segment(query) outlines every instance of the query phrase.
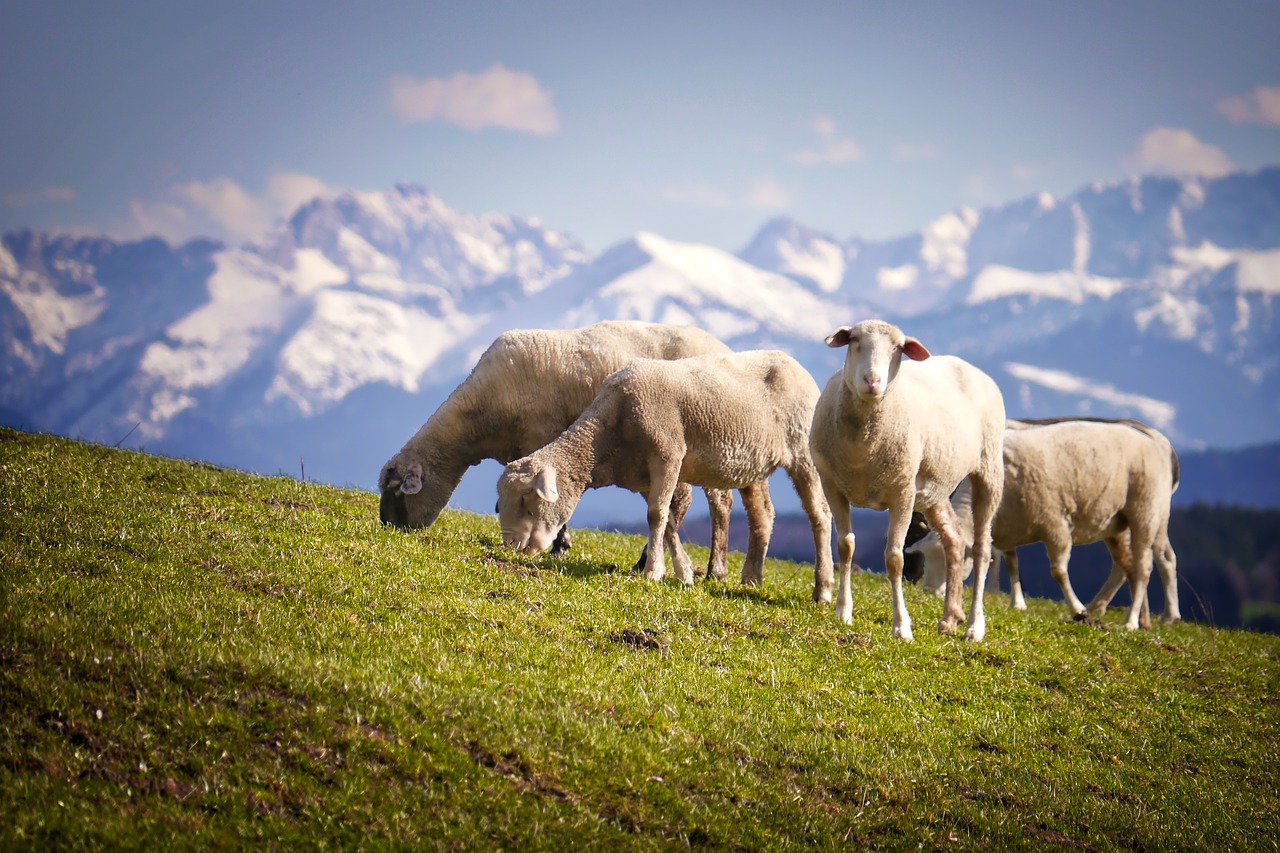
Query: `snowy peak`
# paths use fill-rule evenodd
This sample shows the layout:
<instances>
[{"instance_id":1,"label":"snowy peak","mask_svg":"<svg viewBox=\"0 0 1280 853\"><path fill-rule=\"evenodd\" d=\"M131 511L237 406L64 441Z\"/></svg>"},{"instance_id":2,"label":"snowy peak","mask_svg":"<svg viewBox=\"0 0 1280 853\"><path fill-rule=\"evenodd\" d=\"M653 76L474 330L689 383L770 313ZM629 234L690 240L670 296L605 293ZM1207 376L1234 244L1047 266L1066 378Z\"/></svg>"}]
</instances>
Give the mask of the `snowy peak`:
<instances>
[{"instance_id":1,"label":"snowy peak","mask_svg":"<svg viewBox=\"0 0 1280 853\"><path fill-rule=\"evenodd\" d=\"M811 287L822 293L832 293L840 287L846 274L846 249L834 238L806 227L790 219L779 218L766 223L748 246L738 254L741 259L759 268L773 270Z\"/></svg>"},{"instance_id":2,"label":"snowy peak","mask_svg":"<svg viewBox=\"0 0 1280 853\"><path fill-rule=\"evenodd\" d=\"M537 221L497 214L475 215L452 210L441 199L421 187L403 184L382 192L350 192L331 198L317 198L302 206L273 238L258 249L282 264L294 249L315 248L353 273L353 280L368 289L406 293L420 291L422 285L443 289L457 300L500 281L515 282L521 292L534 293L588 259L585 249L569 236L543 228Z\"/></svg>"},{"instance_id":3,"label":"snowy peak","mask_svg":"<svg viewBox=\"0 0 1280 853\"><path fill-rule=\"evenodd\" d=\"M760 270L732 254L704 245L675 242L651 233L643 233L608 250L597 262L576 272L563 283L566 291L577 293L581 303L566 316L567 325L581 325L609 318L697 325L730 342L758 334L774 339L792 335L809 338L826 333L830 315L841 310L788 277ZM545 295L553 298L560 288L552 288Z\"/></svg>"}]
</instances>

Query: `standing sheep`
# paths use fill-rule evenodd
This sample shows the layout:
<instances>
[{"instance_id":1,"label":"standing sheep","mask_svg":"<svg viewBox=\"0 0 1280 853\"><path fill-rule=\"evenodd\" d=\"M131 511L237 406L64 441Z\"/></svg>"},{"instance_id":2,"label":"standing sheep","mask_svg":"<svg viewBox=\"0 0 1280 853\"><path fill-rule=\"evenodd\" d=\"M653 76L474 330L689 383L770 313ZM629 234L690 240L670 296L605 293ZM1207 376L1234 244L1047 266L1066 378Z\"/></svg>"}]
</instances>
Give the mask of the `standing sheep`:
<instances>
[{"instance_id":1,"label":"standing sheep","mask_svg":"<svg viewBox=\"0 0 1280 853\"><path fill-rule=\"evenodd\" d=\"M498 482L498 509L505 543L528 554L546 550L587 489L614 484L647 496L649 529L647 578L659 579L664 575L663 542L671 543L667 506L681 481L714 489L739 488L760 482L780 466L789 473L811 522L815 544L815 601L830 601L832 581L829 515L808 449L809 428L818 390L811 376L793 359L777 350L689 357L678 361L637 360L607 379L589 408L555 442L507 466ZM761 583L771 524L749 517L749 545L741 576L744 583ZM675 576L684 584L693 581L687 557L672 549Z\"/></svg>"},{"instance_id":2,"label":"standing sheep","mask_svg":"<svg viewBox=\"0 0 1280 853\"><path fill-rule=\"evenodd\" d=\"M380 520L405 529L431 526L469 468L488 458L506 463L529 453L554 439L588 407L604 379L636 357L672 359L709 352L728 352L730 348L708 333L696 328L627 321L609 321L574 330L511 330L498 336L465 379L407 443L380 469ZM707 492L712 522L712 543L709 571L719 577L726 574L728 518L733 495L727 492ZM765 482L742 492L749 512L771 510ZM567 529L557 538L557 551L570 547ZM688 507L688 494L676 498Z\"/></svg>"},{"instance_id":3,"label":"standing sheep","mask_svg":"<svg viewBox=\"0 0 1280 853\"><path fill-rule=\"evenodd\" d=\"M913 640L912 625L902 592L903 546L914 509L922 511L945 545L947 571L946 598L939 631L952 634L963 617L961 573L964 547L948 497L966 476L974 481L974 552L978 573L966 637L980 642L986 634L981 588L989 561L991 520L1000 501L1003 478L1001 454L1005 423L1004 399L993 379L958 357L931 357L926 347L894 325L875 319L834 331L825 341L831 347L848 347L843 368L829 379L815 410L810 448L835 520L841 577L836 603L836 618L848 624L852 618L850 579L854 545L849 505L890 511L884 559L893 595L893 636Z\"/></svg>"},{"instance_id":4,"label":"standing sheep","mask_svg":"<svg viewBox=\"0 0 1280 853\"><path fill-rule=\"evenodd\" d=\"M1134 596L1125 628L1150 627L1146 609L1146 585L1152 560L1159 569L1165 592L1164 621L1180 621L1176 584L1176 558L1167 536L1170 502L1179 480L1178 458L1166 436L1138 420L1065 419L1009 421L1004 444L1005 483L1003 497L992 526L992 546L1003 558L1010 574L1012 606L1026 610L1015 548L1042 541L1048 553L1052 573L1072 613L1102 612L1127 576ZM1072 545L1086 544L1103 540L1113 559L1110 578L1087 608L1074 594L1067 571ZM924 556L924 587L937 589L941 584L941 546L932 532L914 546ZM966 481L952 497L962 535L969 538L972 524L971 492ZM1147 577L1139 571L1145 560ZM966 560L966 577L972 560Z\"/></svg>"}]
</instances>

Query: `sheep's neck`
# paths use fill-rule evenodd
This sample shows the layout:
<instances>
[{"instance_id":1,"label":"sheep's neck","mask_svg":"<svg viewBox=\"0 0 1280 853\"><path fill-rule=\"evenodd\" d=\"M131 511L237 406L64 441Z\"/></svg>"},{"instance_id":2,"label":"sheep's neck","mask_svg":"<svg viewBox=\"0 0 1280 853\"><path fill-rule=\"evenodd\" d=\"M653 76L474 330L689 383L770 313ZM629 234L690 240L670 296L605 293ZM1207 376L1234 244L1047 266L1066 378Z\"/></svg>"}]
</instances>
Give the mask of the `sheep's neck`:
<instances>
[{"instance_id":1,"label":"sheep's neck","mask_svg":"<svg viewBox=\"0 0 1280 853\"><path fill-rule=\"evenodd\" d=\"M574 424L553 443L559 461L557 469L578 494L588 489L614 484L608 461L617 439L603 428L600 422L592 418L584 418Z\"/></svg>"}]
</instances>

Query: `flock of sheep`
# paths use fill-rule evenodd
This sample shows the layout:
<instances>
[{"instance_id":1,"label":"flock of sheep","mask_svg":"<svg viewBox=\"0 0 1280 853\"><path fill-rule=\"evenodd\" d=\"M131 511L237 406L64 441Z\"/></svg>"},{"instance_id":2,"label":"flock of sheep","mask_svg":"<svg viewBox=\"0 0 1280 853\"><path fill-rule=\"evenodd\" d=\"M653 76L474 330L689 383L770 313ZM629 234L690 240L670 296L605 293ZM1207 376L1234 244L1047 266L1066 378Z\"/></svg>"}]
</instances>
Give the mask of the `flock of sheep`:
<instances>
[{"instance_id":1,"label":"flock of sheep","mask_svg":"<svg viewBox=\"0 0 1280 853\"><path fill-rule=\"evenodd\" d=\"M946 596L939 631L953 634L964 620L969 640L984 639L983 595L993 554L1002 555L1010 574L1013 607L1025 609L1015 555L1017 545L1045 542L1056 579L1073 614L1100 613L1127 578L1132 598L1125 628L1149 627L1146 590L1153 562L1161 573L1167 621L1178 621L1175 557L1167 536L1170 500L1178 482L1177 457L1165 436L1141 422L1091 419L1007 420L1001 393L992 378L956 356L932 356L922 344L889 322L870 320L834 331L825 343L847 348L844 365L821 390L803 366L781 351L734 352L710 334L691 327L616 321L566 331L516 330L499 335L465 379L379 474L381 520L406 529L433 524L469 467L490 458L507 465L498 482L497 510L505 545L529 555L571 547L567 523L586 489L615 485L643 494L647 499L649 537L638 564L650 580L664 577L668 554L677 580L691 584L695 573L677 533L697 485L705 489L713 528L707 574L724 579L732 489L741 493L749 531L741 582L759 584L775 516L766 480L779 466L789 474L811 524L815 544L813 600L833 601L832 518L840 575L834 610L839 621L852 621L853 540L850 506L890 511L884 559L892 591L893 635L911 641L912 625L903 594L904 541L914 512L923 513L931 533L911 547L925 558L924 586ZM1114 560L1111 576L1087 608L1075 595L1066 573L1070 547L1104 540ZM962 585L970 572L975 573L968 619L963 611Z\"/></svg>"}]
</instances>

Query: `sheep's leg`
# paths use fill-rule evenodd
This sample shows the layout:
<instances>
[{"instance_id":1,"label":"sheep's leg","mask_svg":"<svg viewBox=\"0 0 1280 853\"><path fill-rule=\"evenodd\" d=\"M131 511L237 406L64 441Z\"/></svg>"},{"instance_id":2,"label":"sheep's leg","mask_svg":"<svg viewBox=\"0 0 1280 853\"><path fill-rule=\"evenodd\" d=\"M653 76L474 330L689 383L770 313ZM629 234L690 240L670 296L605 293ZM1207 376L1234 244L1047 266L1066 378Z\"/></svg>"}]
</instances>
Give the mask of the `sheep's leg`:
<instances>
[{"instance_id":1,"label":"sheep's leg","mask_svg":"<svg viewBox=\"0 0 1280 853\"><path fill-rule=\"evenodd\" d=\"M1007 562L1007 558L1004 552L993 549L992 563L986 584L986 592L998 595L1000 591L999 576L999 564L1002 558Z\"/></svg>"},{"instance_id":2,"label":"sheep's leg","mask_svg":"<svg viewBox=\"0 0 1280 853\"><path fill-rule=\"evenodd\" d=\"M1011 549L1002 553L1007 571L1010 579L1010 598L1013 609L1021 611L1027 610L1027 605L1024 596L1020 578L1019 564L1016 549Z\"/></svg>"},{"instance_id":3,"label":"sheep's leg","mask_svg":"<svg viewBox=\"0 0 1280 853\"><path fill-rule=\"evenodd\" d=\"M667 466L657 459L650 464L650 488L647 496L648 510L649 539L646 546L647 560L645 577L651 580L661 580L665 574L665 558L664 549L667 539L666 533L672 499L677 489L678 466Z\"/></svg>"},{"instance_id":4,"label":"sheep's leg","mask_svg":"<svg viewBox=\"0 0 1280 853\"><path fill-rule=\"evenodd\" d=\"M733 500L732 490L705 489L711 524L711 534L710 553L707 566L707 576L722 581L727 575L728 529Z\"/></svg>"},{"instance_id":5,"label":"sheep's leg","mask_svg":"<svg viewBox=\"0 0 1280 853\"><path fill-rule=\"evenodd\" d=\"M947 575L944 591L944 610L943 617L938 624L939 632L946 634L955 633L958 624L964 617L962 604L963 574L965 543L960 533L958 520L949 501L943 500L925 510L925 514L931 528L937 535L943 552ZM892 526L892 513L891 509L891 530Z\"/></svg>"},{"instance_id":6,"label":"sheep's leg","mask_svg":"<svg viewBox=\"0 0 1280 853\"><path fill-rule=\"evenodd\" d=\"M833 572L830 549L831 529L831 514L823 495L819 476L814 466L807 461L787 469L810 522L815 544L814 579L813 600L818 603L829 603L832 598Z\"/></svg>"},{"instance_id":7,"label":"sheep's leg","mask_svg":"<svg viewBox=\"0 0 1280 853\"><path fill-rule=\"evenodd\" d=\"M969 621L965 639L980 643L985 637L985 622L984 597L986 576L990 568L992 547L991 529L995 514L999 506L1003 483L1003 469L1001 466L999 476L987 478L976 476L971 477L973 521L973 552L974 576Z\"/></svg>"},{"instance_id":8,"label":"sheep's leg","mask_svg":"<svg viewBox=\"0 0 1280 853\"><path fill-rule=\"evenodd\" d=\"M668 518L672 521L669 526L677 530L692 501L692 487L680 482L672 498L671 513ZM633 572L644 572L648 564L648 548L647 543L631 568ZM682 504L683 508L677 517L675 513L677 504ZM682 554L684 552L682 546L678 546ZM727 516L724 523L727 530Z\"/></svg>"},{"instance_id":9,"label":"sheep's leg","mask_svg":"<svg viewBox=\"0 0 1280 853\"><path fill-rule=\"evenodd\" d=\"M1086 607L1078 598L1070 582L1068 571L1069 561L1072 548L1070 532L1065 529L1053 531L1044 541L1049 560L1051 575L1062 591L1066 603L1073 616L1086 612Z\"/></svg>"},{"instance_id":10,"label":"sheep's leg","mask_svg":"<svg viewBox=\"0 0 1280 853\"><path fill-rule=\"evenodd\" d=\"M853 606L851 588L852 561L854 552L855 540L851 524L850 505L847 499L840 493L824 487L825 496L832 512L838 553L837 558L839 566L839 583L835 603L835 614L838 621L849 625L852 621Z\"/></svg>"},{"instance_id":11,"label":"sheep's leg","mask_svg":"<svg viewBox=\"0 0 1280 853\"><path fill-rule=\"evenodd\" d=\"M1125 630L1136 630L1142 626L1142 614L1147 605L1147 588L1153 565L1153 531L1136 525L1131 528L1132 570L1129 580L1132 599L1124 626ZM1148 628L1150 624L1149 614L1145 620Z\"/></svg>"},{"instance_id":12,"label":"sheep's leg","mask_svg":"<svg viewBox=\"0 0 1280 853\"><path fill-rule=\"evenodd\" d=\"M774 518L774 511L765 481L740 488L748 523L748 544L741 574L741 583L751 585L758 585L763 583L763 565L772 533Z\"/></svg>"},{"instance_id":13,"label":"sheep's leg","mask_svg":"<svg viewBox=\"0 0 1280 853\"><path fill-rule=\"evenodd\" d=\"M1160 620L1167 623L1175 623L1181 621L1178 601L1177 586L1176 555L1168 539L1167 521L1162 525L1155 547L1155 562L1161 576L1165 602L1164 610Z\"/></svg>"},{"instance_id":14,"label":"sheep's leg","mask_svg":"<svg viewBox=\"0 0 1280 853\"><path fill-rule=\"evenodd\" d=\"M692 489L687 483L679 483L672 496L664 539L665 544L672 557L674 573L678 581L684 584L693 584L694 572L692 561L683 547L679 537L679 528L692 502Z\"/></svg>"},{"instance_id":15,"label":"sheep's leg","mask_svg":"<svg viewBox=\"0 0 1280 853\"><path fill-rule=\"evenodd\" d=\"M1132 554L1130 548L1130 535L1127 529L1114 536L1103 540L1112 558L1111 572L1107 579L1087 607L1088 613L1100 618L1106 611L1109 604L1132 570Z\"/></svg>"},{"instance_id":16,"label":"sheep's leg","mask_svg":"<svg viewBox=\"0 0 1280 853\"><path fill-rule=\"evenodd\" d=\"M886 570L890 581L893 613L892 635L907 641L913 641L912 622L903 595L904 542L910 524L914 495L911 490L899 496L889 506L889 524L886 532L885 559Z\"/></svg>"}]
</instances>

